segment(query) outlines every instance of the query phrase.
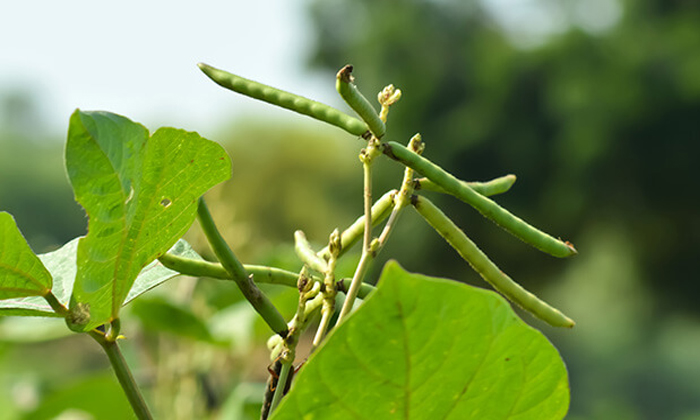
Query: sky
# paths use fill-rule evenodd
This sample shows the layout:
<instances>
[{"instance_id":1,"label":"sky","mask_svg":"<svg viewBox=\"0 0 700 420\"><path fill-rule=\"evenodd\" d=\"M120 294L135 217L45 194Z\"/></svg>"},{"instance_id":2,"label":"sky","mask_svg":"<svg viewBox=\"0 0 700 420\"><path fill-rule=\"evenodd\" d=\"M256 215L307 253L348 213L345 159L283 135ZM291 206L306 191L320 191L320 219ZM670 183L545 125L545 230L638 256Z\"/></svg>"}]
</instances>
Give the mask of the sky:
<instances>
[{"instance_id":1,"label":"sky","mask_svg":"<svg viewBox=\"0 0 700 420\"><path fill-rule=\"evenodd\" d=\"M255 2L158 0L109 2L96 0L32 0L14 1L0 0L0 94L10 91L34 93L50 130L65 130L71 113L76 108L87 110L106 110L124 115L153 129L165 125L197 131L206 136L240 113L253 113L272 108L220 88L202 74L195 64L203 62L234 73L319 100L336 104L333 74L311 74L304 66L314 42L302 0L268 0ZM282 111L271 110L269 115L280 116Z\"/></svg>"},{"instance_id":2,"label":"sky","mask_svg":"<svg viewBox=\"0 0 700 420\"><path fill-rule=\"evenodd\" d=\"M196 131L205 136L213 135L223 124L242 115L261 114L271 117L292 119L294 115L223 90L205 77L195 65L200 61L267 84L343 108L334 88L334 74L313 72L304 67L315 43L306 10L307 0L266 0L241 2L217 0L160 0L111 2L96 0L0 0L0 95L9 92L28 92L34 95L50 132L63 132L74 109L111 111L145 124L152 129L165 125ZM572 23L593 31L609 28L620 17L619 0L568 0L564 6L559 0L481 0L485 7L516 43L525 48L535 45L549 34L560 32Z\"/></svg>"}]
</instances>

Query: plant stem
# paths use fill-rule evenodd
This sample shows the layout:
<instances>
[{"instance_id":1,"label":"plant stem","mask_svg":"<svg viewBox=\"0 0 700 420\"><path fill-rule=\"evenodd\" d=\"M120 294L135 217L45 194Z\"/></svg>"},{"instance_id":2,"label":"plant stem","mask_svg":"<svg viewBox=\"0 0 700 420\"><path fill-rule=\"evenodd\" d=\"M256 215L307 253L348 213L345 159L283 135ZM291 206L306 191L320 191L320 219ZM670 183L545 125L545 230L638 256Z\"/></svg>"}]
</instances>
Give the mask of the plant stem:
<instances>
[{"instance_id":1,"label":"plant stem","mask_svg":"<svg viewBox=\"0 0 700 420\"><path fill-rule=\"evenodd\" d=\"M116 341L107 340L104 335L93 330L88 334L101 345L107 355L113 369L121 386L124 391L133 410L139 420L149 420L153 418L144 399L122 354Z\"/></svg>"},{"instance_id":2,"label":"plant stem","mask_svg":"<svg viewBox=\"0 0 700 420\"><path fill-rule=\"evenodd\" d=\"M363 252L369 252L372 234L372 217L371 213L372 203L372 173L371 162L368 158L363 164L364 182L364 212L365 216L363 238Z\"/></svg>"},{"instance_id":3,"label":"plant stem","mask_svg":"<svg viewBox=\"0 0 700 420\"><path fill-rule=\"evenodd\" d=\"M365 217L363 213L352 225L342 232L341 237L341 249L338 256L341 256L351 248L359 239L363 234L365 230ZM393 203L393 197L398 190L391 190L378 199L371 208L371 215L372 225L374 226L380 223L388 217ZM329 258L331 253L328 246L317 253L321 258Z\"/></svg>"},{"instance_id":4,"label":"plant stem","mask_svg":"<svg viewBox=\"0 0 700 420\"><path fill-rule=\"evenodd\" d=\"M349 314L353 306L355 298L357 297L360 287L363 283L362 281L372 259L371 252L363 252L353 277L343 305L335 325L339 325L342 320Z\"/></svg>"},{"instance_id":5,"label":"plant stem","mask_svg":"<svg viewBox=\"0 0 700 420\"><path fill-rule=\"evenodd\" d=\"M320 345L323 338L330 324L330 320L332 316L332 312L325 309L325 305L321 314L321 319L318 327L313 339L312 344L312 351Z\"/></svg>"},{"instance_id":6,"label":"plant stem","mask_svg":"<svg viewBox=\"0 0 700 420\"><path fill-rule=\"evenodd\" d=\"M322 317L312 343L312 350L319 346L329 326L331 318L335 311L336 298L338 286L335 280L335 273L338 257L342 248L341 241L340 231L336 228L331 234L329 238L329 245L330 255L324 275L324 287L322 288L323 300Z\"/></svg>"},{"instance_id":7,"label":"plant stem","mask_svg":"<svg viewBox=\"0 0 700 420\"><path fill-rule=\"evenodd\" d=\"M410 199L413 194L414 188L414 170L407 166L404 171L404 175L401 186L393 201L394 201L393 209L386 224L383 229L372 251L375 256L386 243L390 234L393 230L394 225L396 224L399 216L405 207L410 204ZM411 150L418 154L422 153L425 147L420 134L416 134L409 141L408 146Z\"/></svg>"},{"instance_id":8,"label":"plant stem","mask_svg":"<svg viewBox=\"0 0 700 420\"><path fill-rule=\"evenodd\" d=\"M275 391L273 397L270 408L270 413L273 413L276 408L279 404L283 396L290 373L293 368L293 361L287 361L289 362L283 360L281 363L281 368Z\"/></svg>"},{"instance_id":9,"label":"plant stem","mask_svg":"<svg viewBox=\"0 0 700 420\"><path fill-rule=\"evenodd\" d=\"M238 286L245 298L250 302L253 307L263 318L273 331L283 337L287 335L288 331L287 324L282 316L276 308L262 291L260 291L248 275L243 266L238 260L218 230L214 222L203 198L199 198L198 217L202 228L214 252L226 270L231 276Z\"/></svg>"},{"instance_id":10,"label":"plant stem","mask_svg":"<svg viewBox=\"0 0 700 420\"><path fill-rule=\"evenodd\" d=\"M367 151L363 159L361 154L361 159L363 163L364 181L364 209L365 215L364 226L363 247L361 257L355 272L349 289L335 325L339 325L344 318L349 314L352 309L355 300L372 257L370 249L371 241L372 215L371 214L372 206L371 151Z\"/></svg>"},{"instance_id":11,"label":"plant stem","mask_svg":"<svg viewBox=\"0 0 700 420\"><path fill-rule=\"evenodd\" d=\"M54 311L56 313L64 317L68 315L70 311L63 305L62 305L50 290L47 295L43 296L44 298L49 304Z\"/></svg>"}]
</instances>

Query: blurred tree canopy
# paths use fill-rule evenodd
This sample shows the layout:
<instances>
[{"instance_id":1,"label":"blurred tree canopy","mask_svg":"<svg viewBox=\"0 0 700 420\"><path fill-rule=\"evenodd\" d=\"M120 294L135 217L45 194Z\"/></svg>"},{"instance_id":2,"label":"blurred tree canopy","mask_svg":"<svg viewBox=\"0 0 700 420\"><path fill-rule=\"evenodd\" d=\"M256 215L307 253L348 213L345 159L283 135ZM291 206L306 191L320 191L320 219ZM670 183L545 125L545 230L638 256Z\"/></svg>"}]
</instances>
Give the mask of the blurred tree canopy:
<instances>
[{"instance_id":1,"label":"blurred tree canopy","mask_svg":"<svg viewBox=\"0 0 700 420\"><path fill-rule=\"evenodd\" d=\"M495 200L538 227L576 243L580 255L570 261L553 261L522 245L452 199L439 197L448 214L505 270L528 287L549 285L544 292L556 291L554 302L580 322L571 334L549 333L563 352L571 373L572 403L569 419L689 419L700 414L699 364L694 354L700 344L698 293L700 288L694 268L700 246L700 204L693 167L700 154L700 3L688 1L579 0L563 2L544 0L519 3L550 11L564 21L540 43L525 45L504 22L494 4L507 7L518 2L438 0L317 0L311 4L316 43L310 65L334 72L346 63L354 64L357 84L368 98L391 82L404 93L389 115L388 138L405 143L416 132L421 132L427 147L424 155L466 180L484 180L509 173L519 176L514 188ZM411 269L465 279L466 267L432 232L420 231L421 253L410 255ZM581 14L605 19L608 25L581 24Z\"/></svg>"},{"instance_id":2,"label":"blurred tree canopy","mask_svg":"<svg viewBox=\"0 0 700 420\"><path fill-rule=\"evenodd\" d=\"M513 172L520 178L513 191L498 199L542 229L574 241L586 230L602 223L622 228L642 263L643 278L665 296L664 306L700 312L696 302L700 283L690 281L700 241L699 201L690 181L693 163L700 154L700 53L700 7L697 2L656 0L625 2L618 24L601 33L590 33L574 25L538 46L519 50L480 2L460 0L363 1L317 1L312 6L317 44L311 64L333 71L346 63L354 64L359 87L370 97L389 82L403 89L404 96L388 119L390 139L403 142L420 130L427 145L426 156L443 164L463 180L482 180ZM503 247L505 243L491 243L479 222L468 228L487 250ZM594 8L601 3L580 0L564 5ZM523 247L507 248L520 261ZM552 6L552 1L529 2L536 7ZM429 261L440 260L440 255L429 255ZM515 270L529 270L518 263Z\"/></svg>"},{"instance_id":3,"label":"blurred tree canopy","mask_svg":"<svg viewBox=\"0 0 700 420\"><path fill-rule=\"evenodd\" d=\"M449 215L507 272L529 288L542 287L548 299L580 322L573 332L546 331L561 350L571 373L572 397L571 419L700 419L699 308L695 300L700 290L693 268L700 244L700 215L692 165L700 154L700 3L686 0L533 0L529 6L558 9L564 29L526 48L502 22L487 0L317 0L310 5L317 42L311 64L334 73L346 63L354 63L358 86L369 99L389 82L403 90L403 97L389 114L388 139L404 142L420 131L427 145L425 155L465 180L485 180L512 172L519 177L513 189L496 200L537 227L575 243L581 254L571 261L559 261L532 250L449 197L436 197ZM315 245L321 247L334 227L344 228L361 214L361 171L356 155L362 144L334 129L325 130L314 122L293 126L266 119L263 123L239 120L217 140L226 143L234 162L234 177L207 197L218 224L244 262L299 268L290 244L294 229L303 229ZM62 142L40 141L35 130L41 119L30 95L10 92L0 99L0 207L12 213L35 251L44 252L84 233L87 222L64 177ZM381 257L395 257L410 270L482 283L439 237L408 211ZM206 297L187 304L207 315L235 308L236 295L220 283L202 282L196 290ZM605 11L604 4L615 5L621 11L611 26L585 26L577 16L583 10L592 16ZM401 176L400 166L381 162L375 192L397 187ZM12 366L26 356L21 347L2 366ZM5 390L17 381L0 379ZM196 245L200 239L194 231L188 238ZM10 347L0 345L0 357Z\"/></svg>"}]
</instances>

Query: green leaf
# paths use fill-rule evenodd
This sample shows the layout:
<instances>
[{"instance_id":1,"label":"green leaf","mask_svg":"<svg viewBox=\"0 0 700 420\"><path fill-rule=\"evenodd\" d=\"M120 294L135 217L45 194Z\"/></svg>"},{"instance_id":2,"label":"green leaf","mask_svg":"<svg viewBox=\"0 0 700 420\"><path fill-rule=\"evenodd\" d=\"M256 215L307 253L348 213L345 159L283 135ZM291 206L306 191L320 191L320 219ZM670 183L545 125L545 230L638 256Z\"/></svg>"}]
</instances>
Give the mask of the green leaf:
<instances>
[{"instance_id":1,"label":"green leaf","mask_svg":"<svg viewBox=\"0 0 700 420\"><path fill-rule=\"evenodd\" d=\"M54 278L52 291L59 302L65 306L69 305L77 272L76 258L80 238L75 238L56 251L37 256ZM123 304L125 305L140 295L166 281L178 276L178 272L165 268L159 261L154 261L144 268L136 279ZM10 299L0 301L0 315L57 317L45 299L36 296L32 297ZM186 241L181 239L168 252L176 255L191 258L201 258Z\"/></svg>"},{"instance_id":2,"label":"green leaf","mask_svg":"<svg viewBox=\"0 0 700 420\"><path fill-rule=\"evenodd\" d=\"M85 209L89 217L88 235L80 240L77 253L77 274L70 305L72 311L89 308L89 320L68 324L72 329L84 331L118 318L119 311L137 275L146 265L165 252L185 233L195 218L198 198L210 188L230 176L230 159L222 147L191 132L170 128L161 128L150 137L146 128L121 116L103 112L84 112L77 110L71 117L65 156L67 170L77 200Z\"/></svg>"},{"instance_id":3,"label":"green leaf","mask_svg":"<svg viewBox=\"0 0 700 420\"><path fill-rule=\"evenodd\" d=\"M4 299L31 296L43 296L48 294L51 289L52 283L51 275L31 249L19 230L13 217L8 212L0 212L0 299Z\"/></svg>"},{"instance_id":4,"label":"green leaf","mask_svg":"<svg viewBox=\"0 0 700 420\"><path fill-rule=\"evenodd\" d=\"M495 293L455 282L407 273L394 262L389 262L385 267L376 292L349 318L331 333L324 344L302 368L292 389L272 416L273 420L296 419L519 419L562 419L567 412L569 400L567 372L557 351L542 334L519 319L505 300Z\"/></svg>"}]
</instances>

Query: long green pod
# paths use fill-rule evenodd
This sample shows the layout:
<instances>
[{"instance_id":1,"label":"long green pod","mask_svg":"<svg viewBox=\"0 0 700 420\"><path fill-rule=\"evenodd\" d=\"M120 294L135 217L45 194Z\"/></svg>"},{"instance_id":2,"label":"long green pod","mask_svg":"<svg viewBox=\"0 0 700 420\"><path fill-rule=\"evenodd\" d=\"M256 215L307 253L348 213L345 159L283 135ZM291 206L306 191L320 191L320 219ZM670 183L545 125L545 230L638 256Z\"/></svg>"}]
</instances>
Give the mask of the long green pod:
<instances>
[{"instance_id":1,"label":"long green pod","mask_svg":"<svg viewBox=\"0 0 700 420\"><path fill-rule=\"evenodd\" d=\"M528 291L514 281L497 267L466 235L462 230L458 227L439 209L425 197L415 196L413 203L414 207L423 218L462 256L481 277L507 298L542 320L553 326L572 328L575 322Z\"/></svg>"},{"instance_id":2,"label":"long green pod","mask_svg":"<svg viewBox=\"0 0 700 420\"><path fill-rule=\"evenodd\" d=\"M287 324L283 317L269 299L254 283L248 275L244 267L238 260L220 233L214 222L203 198L200 198L197 213L198 219L208 241L218 259L237 285L244 296L270 327L274 332L285 338L288 332Z\"/></svg>"},{"instance_id":3,"label":"long green pod","mask_svg":"<svg viewBox=\"0 0 700 420\"><path fill-rule=\"evenodd\" d=\"M559 240L539 230L520 219L488 198L476 192L466 184L430 161L406 148L398 143L391 141L384 144L384 154L414 169L451 194L478 210L481 214L518 238L544 252L557 257L567 257L577 254L576 248L570 243Z\"/></svg>"},{"instance_id":4,"label":"long green pod","mask_svg":"<svg viewBox=\"0 0 700 420\"><path fill-rule=\"evenodd\" d=\"M221 86L232 91L302 114L338 127L353 135L364 136L368 131L368 127L364 122L328 105L288 92L259 83L210 66L199 62L198 67L212 80Z\"/></svg>"},{"instance_id":5,"label":"long green pod","mask_svg":"<svg viewBox=\"0 0 700 420\"><path fill-rule=\"evenodd\" d=\"M516 181L516 176L511 174L484 182L471 182L459 181L465 184L476 192L487 197L504 193L508 191ZM418 190L431 191L443 193L447 193L443 188L426 178L422 178L414 180L414 189Z\"/></svg>"},{"instance_id":6,"label":"long green pod","mask_svg":"<svg viewBox=\"0 0 700 420\"><path fill-rule=\"evenodd\" d=\"M358 217L355 222L341 233L341 249L338 256L341 256L357 243L364 233L365 223L365 215ZM398 190L391 190L386 193L375 202L371 209L372 224L375 226L382 222L390 215L394 196ZM330 258L330 251L328 245L316 254L323 258Z\"/></svg>"},{"instance_id":7,"label":"long green pod","mask_svg":"<svg viewBox=\"0 0 700 420\"><path fill-rule=\"evenodd\" d=\"M367 124L370 130L375 137L379 139L385 134L386 128L384 123L377 112L363 95L359 91L353 82L353 78L351 74L353 67L352 65L346 65L337 73L336 80L336 89L340 95L345 101Z\"/></svg>"},{"instance_id":8,"label":"long green pod","mask_svg":"<svg viewBox=\"0 0 700 420\"><path fill-rule=\"evenodd\" d=\"M225 280L232 280L232 277L220 263L215 263L203 260L188 258L167 253L158 258L161 263L166 267L185 275L196 277L206 277ZM257 283L275 284L293 287L297 287L298 274L293 272L273 267L244 264L243 267L247 273L253 276L253 280Z\"/></svg>"}]
</instances>

